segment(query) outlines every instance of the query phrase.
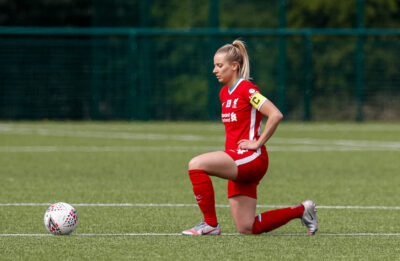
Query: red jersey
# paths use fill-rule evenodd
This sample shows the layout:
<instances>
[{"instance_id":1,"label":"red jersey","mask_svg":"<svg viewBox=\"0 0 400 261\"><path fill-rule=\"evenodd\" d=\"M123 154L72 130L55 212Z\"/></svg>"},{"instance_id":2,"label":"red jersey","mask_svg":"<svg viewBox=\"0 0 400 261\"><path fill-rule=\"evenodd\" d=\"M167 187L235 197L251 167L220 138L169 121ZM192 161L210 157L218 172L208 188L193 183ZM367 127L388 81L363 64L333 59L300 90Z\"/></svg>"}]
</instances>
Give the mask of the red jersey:
<instances>
[{"instance_id":1,"label":"red jersey","mask_svg":"<svg viewBox=\"0 0 400 261\"><path fill-rule=\"evenodd\" d=\"M225 126L226 137L225 150L236 150L238 146L238 142L242 139L252 140L256 140L259 138L261 130L262 113L257 110L250 102L252 96L259 91L258 87L249 81L240 78L230 91L227 85L223 87L220 92L220 98L222 105L222 110L221 119Z\"/></svg>"}]
</instances>

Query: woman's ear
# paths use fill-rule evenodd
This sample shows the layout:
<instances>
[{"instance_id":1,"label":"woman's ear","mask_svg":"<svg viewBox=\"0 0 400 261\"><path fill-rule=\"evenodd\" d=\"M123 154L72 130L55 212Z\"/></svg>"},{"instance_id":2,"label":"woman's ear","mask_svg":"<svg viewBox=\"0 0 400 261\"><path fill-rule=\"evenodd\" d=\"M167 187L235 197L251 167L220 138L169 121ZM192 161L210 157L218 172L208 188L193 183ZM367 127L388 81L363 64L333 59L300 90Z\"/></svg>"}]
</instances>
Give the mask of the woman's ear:
<instances>
[{"instance_id":1,"label":"woman's ear","mask_svg":"<svg viewBox=\"0 0 400 261\"><path fill-rule=\"evenodd\" d=\"M232 65L232 70L236 71L237 70L239 69L239 63L235 61L233 63L232 61L231 67Z\"/></svg>"}]
</instances>

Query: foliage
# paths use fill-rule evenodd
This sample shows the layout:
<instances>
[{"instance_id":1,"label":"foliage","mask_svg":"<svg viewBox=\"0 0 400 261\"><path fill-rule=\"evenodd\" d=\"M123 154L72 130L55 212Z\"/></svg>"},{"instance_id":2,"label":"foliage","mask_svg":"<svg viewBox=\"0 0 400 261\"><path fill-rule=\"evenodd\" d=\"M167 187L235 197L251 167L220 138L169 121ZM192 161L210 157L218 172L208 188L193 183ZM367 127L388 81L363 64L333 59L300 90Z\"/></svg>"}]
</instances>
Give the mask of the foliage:
<instances>
[{"instance_id":1,"label":"foliage","mask_svg":"<svg viewBox=\"0 0 400 261\"><path fill-rule=\"evenodd\" d=\"M30 1L18 0L0 0L0 25L25 26L88 26L92 25L99 26L125 26L136 27L141 25L140 20L141 16L150 16L149 25L154 27L179 28L207 27L209 16L209 1L197 0L180 1L176 0L153 0L149 1L135 0L128 1L122 0L62 0L58 1L44 0L34 0ZM295 28L311 27L316 28L347 28L356 27L357 0L342 1L309 0L305 1L285 0L287 4L287 21L288 27ZM219 7L220 26L224 28L273 28L279 26L278 9L281 0L254 0L250 1L230 0L219 0ZM396 28L400 26L399 12L400 0L365 0L365 17L364 22L366 27L388 28ZM148 12L143 8L149 8Z\"/></svg>"},{"instance_id":2,"label":"foliage","mask_svg":"<svg viewBox=\"0 0 400 261\"><path fill-rule=\"evenodd\" d=\"M216 111L218 101L212 97L218 92L219 85L211 73L213 53L221 45L230 42L241 35L215 36L197 36L189 35L178 37L156 35L144 37L105 37L98 41L71 37L67 39L53 36L33 40L33 44L41 41L46 48L34 53L23 39L3 38L3 60L7 61L0 73L1 82L5 88L1 90L0 107L16 98L4 98L6 94L21 92L29 95L31 89L39 88L31 97L36 100L30 103L38 113L33 116L24 115L29 118L90 118L90 110L99 95L100 119L125 118L141 119L138 112L147 106L143 100L147 87L154 95L154 99L149 103L151 119L215 119L216 113L210 118L204 109ZM371 111L377 102L383 105L382 111L390 111L383 118L395 119L399 117L385 100L399 96L399 65L395 57L399 56L398 36L393 37L381 36L363 38L364 62L363 66L365 97L360 97L356 90L356 82L357 36L312 36L312 60L311 67L306 63L306 43L302 36L291 36L284 39L274 36L251 36L242 39L247 41L254 81L271 100L276 101L279 75L282 71L278 65L282 60L279 51L279 45L286 44L285 72L286 96L288 119L301 120L304 108L305 78L307 71L312 72L312 102L314 119L354 119L357 99L363 99L365 111ZM230 0L216 0L219 4L218 13L210 13L210 1L196 0L181 1L177 0L131 0L63 0L59 1L41 0L0 0L0 26L130 27L180 28L184 29L209 27L211 16L216 16L221 29L230 28L279 28L279 6L287 2L286 15L288 28L357 28L358 1L292 0L254 0L250 1ZM365 0L364 25L368 28L400 28L400 0ZM9 114L0 114L4 118L21 117L21 107L29 105L19 100ZM42 94L55 89L54 85L75 95L56 92L46 95ZM47 100L52 101L53 107L45 108ZM16 50L26 48L18 55ZM126 101L127 97L133 98L132 102ZM188 108L187 102L195 106Z\"/></svg>"},{"instance_id":3,"label":"foliage","mask_svg":"<svg viewBox=\"0 0 400 261\"><path fill-rule=\"evenodd\" d=\"M357 27L357 1L331 1L319 0L297 1L288 1L288 26L294 28L302 28L306 27L317 28L352 28ZM365 0L364 23L366 27L387 28L398 28L400 25L399 15L400 1L396 0Z\"/></svg>"}]
</instances>

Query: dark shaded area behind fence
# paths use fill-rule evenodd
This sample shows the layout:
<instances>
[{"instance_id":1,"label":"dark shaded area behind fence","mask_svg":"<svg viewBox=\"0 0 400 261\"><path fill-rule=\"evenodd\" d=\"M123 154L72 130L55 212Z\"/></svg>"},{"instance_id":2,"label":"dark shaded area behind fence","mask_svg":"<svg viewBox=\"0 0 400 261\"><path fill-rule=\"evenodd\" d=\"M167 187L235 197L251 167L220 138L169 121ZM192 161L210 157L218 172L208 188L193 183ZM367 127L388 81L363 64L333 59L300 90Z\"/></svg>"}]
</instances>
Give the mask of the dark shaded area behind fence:
<instances>
[{"instance_id":1,"label":"dark shaded area behind fence","mask_svg":"<svg viewBox=\"0 0 400 261\"><path fill-rule=\"evenodd\" d=\"M0 28L0 67L0 119L85 119L106 120L113 119L136 120L218 120L219 108L218 94L220 86L212 73L212 58L218 47L239 37L246 41L251 61L251 73L254 81L266 96L279 106L289 120L400 120L400 61L400 31L392 30L323 29L317 30L245 30L235 29L225 30L209 29L191 30L100 28L93 29L49 28Z\"/></svg>"}]
</instances>

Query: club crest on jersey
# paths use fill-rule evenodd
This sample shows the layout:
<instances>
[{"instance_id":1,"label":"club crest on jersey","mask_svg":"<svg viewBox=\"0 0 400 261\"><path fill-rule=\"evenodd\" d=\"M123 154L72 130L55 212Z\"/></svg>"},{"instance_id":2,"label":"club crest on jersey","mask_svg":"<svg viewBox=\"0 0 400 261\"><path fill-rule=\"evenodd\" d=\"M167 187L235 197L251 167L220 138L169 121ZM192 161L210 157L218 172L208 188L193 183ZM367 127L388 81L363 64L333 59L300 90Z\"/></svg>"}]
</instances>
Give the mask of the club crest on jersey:
<instances>
[{"instance_id":1,"label":"club crest on jersey","mask_svg":"<svg viewBox=\"0 0 400 261\"><path fill-rule=\"evenodd\" d=\"M237 108L237 103L239 99L240 98L235 98L233 104L232 108Z\"/></svg>"}]
</instances>

